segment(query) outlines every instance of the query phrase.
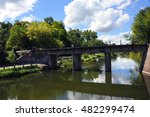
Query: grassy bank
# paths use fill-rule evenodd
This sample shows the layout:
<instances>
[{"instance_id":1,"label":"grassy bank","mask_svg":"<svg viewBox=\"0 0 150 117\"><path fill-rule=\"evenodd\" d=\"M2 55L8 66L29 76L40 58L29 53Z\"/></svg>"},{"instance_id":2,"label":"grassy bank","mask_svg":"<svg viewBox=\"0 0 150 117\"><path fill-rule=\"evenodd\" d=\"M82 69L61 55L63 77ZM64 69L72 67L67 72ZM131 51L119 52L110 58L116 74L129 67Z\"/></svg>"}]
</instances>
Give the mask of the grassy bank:
<instances>
[{"instance_id":1,"label":"grassy bank","mask_svg":"<svg viewBox=\"0 0 150 117\"><path fill-rule=\"evenodd\" d=\"M83 63L87 63L95 60L98 59L102 60L104 58L104 54L86 54L82 55L81 59Z\"/></svg>"},{"instance_id":2,"label":"grassy bank","mask_svg":"<svg viewBox=\"0 0 150 117\"><path fill-rule=\"evenodd\" d=\"M14 77L18 77L32 73L33 73L37 72L41 70L41 68L37 66L27 66L23 68L19 67L15 68L16 69L12 68L7 69L3 70L5 69L0 69L0 78L7 78Z\"/></svg>"},{"instance_id":3,"label":"grassy bank","mask_svg":"<svg viewBox=\"0 0 150 117\"><path fill-rule=\"evenodd\" d=\"M81 56L81 59L82 63L88 63L96 60L97 59L101 60L104 59L104 54L85 54ZM60 68L64 69L63 68L67 69L65 68L69 69L67 68L72 68L72 63L73 65L72 60L72 58L70 57L68 58L62 59L58 61L58 66L59 64Z\"/></svg>"}]
</instances>

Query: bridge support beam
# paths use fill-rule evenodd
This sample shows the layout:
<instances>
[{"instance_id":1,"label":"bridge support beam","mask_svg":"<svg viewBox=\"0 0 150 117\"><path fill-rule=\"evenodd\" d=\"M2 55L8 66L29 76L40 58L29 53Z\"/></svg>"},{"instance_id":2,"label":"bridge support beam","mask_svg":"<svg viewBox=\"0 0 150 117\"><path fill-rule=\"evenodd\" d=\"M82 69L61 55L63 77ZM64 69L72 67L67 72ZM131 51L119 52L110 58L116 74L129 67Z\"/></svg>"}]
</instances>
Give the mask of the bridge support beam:
<instances>
[{"instance_id":1,"label":"bridge support beam","mask_svg":"<svg viewBox=\"0 0 150 117\"><path fill-rule=\"evenodd\" d=\"M81 69L81 55L79 54L73 54L73 70L76 71L82 70Z\"/></svg>"},{"instance_id":2,"label":"bridge support beam","mask_svg":"<svg viewBox=\"0 0 150 117\"><path fill-rule=\"evenodd\" d=\"M111 72L111 53L109 52L105 52L105 72Z\"/></svg>"},{"instance_id":3,"label":"bridge support beam","mask_svg":"<svg viewBox=\"0 0 150 117\"><path fill-rule=\"evenodd\" d=\"M57 55L49 55L49 63L48 64L50 69L57 69Z\"/></svg>"},{"instance_id":4,"label":"bridge support beam","mask_svg":"<svg viewBox=\"0 0 150 117\"><path fill-rule=\"evenodd\" d=\"M105 81L106 85L111 85L112 83L112 73L111 72L107 73L109 72L105 72Z\"/></svg>"}]
</instances>

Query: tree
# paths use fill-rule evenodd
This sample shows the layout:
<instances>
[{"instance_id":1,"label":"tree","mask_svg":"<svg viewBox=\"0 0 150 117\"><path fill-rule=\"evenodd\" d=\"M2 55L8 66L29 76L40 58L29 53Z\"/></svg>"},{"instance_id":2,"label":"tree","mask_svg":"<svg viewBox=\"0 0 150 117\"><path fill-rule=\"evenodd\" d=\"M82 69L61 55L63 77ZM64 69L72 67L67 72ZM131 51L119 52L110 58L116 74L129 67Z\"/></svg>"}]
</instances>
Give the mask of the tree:
<instances>
[{"instance_id":1,"label":"tree","mask_svg":"<svg viewBox=\"0 0 150 117\"><path fill-rule=\"evenodd\" d=\"M8 51L7 55L8 53L7 60L11 63L13 63L15 69L16 60L16 56L15 49L13 47L11 51Z\"/></svg>"},{"instance_id":2,"label":"tree","mask_svg":"<svg viewBox=\"0 0 150 117\"><path fill-rule=\"evenodd\" d=\"M27 26L31 23L27 22L16 22L12 28L11 28L10 32L10 36L6 44L6 48L10 50L15 47L17 49L30 49L31 47L30 41L28 37L27 36L26 32L27 30Z\"/></svg>"},{"instance_id":3,"label":"tree","mask_svg":"<svg viewBox=\"0 0 150 117\"><path fill-rule=\"evenodd\" d=\"M63 23L64 22L58 21L54 21L51 26L51 27L53 31L53 37L58 41L63 42L64 47L65 46L68 46L70 44L68 39L67 38L67 32Z\"/></svg>"},{"instance_id":4,"label":"tree","mask_svg":"<svg viewBox=\"0 0 150 117\"><path fill-rule=\"evenodd\" d=\"M96 32L90 30L86 30L82 32L82 37L84 38L83 45L84 46L89 47L96 46L100 46L104 45L103 41L102 40L98 40L97 37L98 37Z\"/></svg>"},{"instance_id":5,"label":"tree","mask_svg":"<svg viewBox=\"0 0 150 117\"><path fill-rule=\"evenodd\" d=\"M82 36L82 31L81 31L78 29L70 29L68 32L68 40L69 40L71 45L70 46L72 45L76 47L78 47L82 46L84 39Z\"/></svg>"},{"instance_id":6,"label":"tree","mask_svg":"<svg viewBox=\"0 0 150 117\"><path fill-rule=\"evenodd\" d=\"M75 45L73 46L78 47L82 46L85 47L100 46L104 45L104 42L100 40L97 39L97 37L98 37L96 32L89 30L82 31L78 29L70 29L68 32L68 40L69 40L71 45Z\"/></svg>"},{"instance_id":7,"label":"tree","mask_svg":"<svg viewBox=\"0 0 150 117\"><path fill-rule=\"evenodd\" d=\"M49 25L53 25L52 24L54 21L53 17L47 17L43 19L45 20L44 21L48 23Z\"/></svg>"},{"instance_id":8,"label":"tree","mask_svg":"<svg viewBox=\"0 0 150 117\"><path fill-rule=\"evenodd\" d=\"M87 41L82 45L85 47L97 47L105 45L105 43L101 40L96 39L92 39L92 40Z\"/></svg>"},{"instance_id":9,"label":"tree","mask_svg":"<svg viewBox=\"0 0 150 117\"><path fill-rule=\"evenodd\" d=\"M135 18L134 22L132 26L132 30L133 34L131 35L130 40L131 40L133 44L134 44L138 43L136 44L150 43L150 7L146 7L148 8L143 9L139 12Z\"/></svg>"},{"instance_id":10,"label":"tree","mask_svg":"<svg viewBox=\"0 0 150 117\"><path fill-rule=\"evenodd\" d=\"M55 33L56 33L54 29L46 22L33 22L28 26L27 31L27 35L31 41L32 41L34 46L40 48L44 48L59 47L63 45L63 43L61 41L56 39L55 37L56 37Z\"/></svg>"},{"instance_id":11,"label":"tree","mask_svg":"<svg viewBox=\"0 0 150 117\"><path fill-rule=\"evenodd\" d=\"M97 33L93 31L89 30L84 30L86 31L83 31L82 35L85 41L88 41L97 39Z\"/></svg>"},{"instance_id":12,"label":"tree","mask_svg":"<svg viewBox=\"0 0 150 117\"><path fill-rule=\"evenodd\" d=\"M5 48L6 43L9 37L9 30L11 29L12 25L11 23L7 22L8 23L2 22L0 22L0 50L2 50L2 52Z\"/></svg>"}]
</instances>

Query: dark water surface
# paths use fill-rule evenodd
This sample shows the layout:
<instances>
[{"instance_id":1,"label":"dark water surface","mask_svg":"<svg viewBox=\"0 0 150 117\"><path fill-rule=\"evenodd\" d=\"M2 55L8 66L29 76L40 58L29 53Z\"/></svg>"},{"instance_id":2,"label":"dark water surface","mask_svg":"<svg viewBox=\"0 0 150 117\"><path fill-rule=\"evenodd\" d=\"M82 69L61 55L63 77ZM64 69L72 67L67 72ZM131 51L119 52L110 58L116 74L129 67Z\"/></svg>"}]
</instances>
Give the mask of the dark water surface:
<instances>
[{"instance_id":1,"label":"dark water surface","mask_svg":"<svg viewBox=\"0 0 150 117\"><path fill-rule=\"evenodd\" d=\"M112 73L105 73L103 61L96 61L86 64L82 65L83 70L75 72L71 71L51 71L43 73L38 73L30 75L23 77L21 81L17 78L15 82L9 83L5 83L0 85L0 99L29 100L83 100L111 100L109 99L118 100L122 100L145 99L149 99L149 97L147 89L145 85L145 83L142 77L138 72L138 65L135 61L128 58L123 58L117 57L117 59L112 61Z\"/></svg>"}]
</instances>

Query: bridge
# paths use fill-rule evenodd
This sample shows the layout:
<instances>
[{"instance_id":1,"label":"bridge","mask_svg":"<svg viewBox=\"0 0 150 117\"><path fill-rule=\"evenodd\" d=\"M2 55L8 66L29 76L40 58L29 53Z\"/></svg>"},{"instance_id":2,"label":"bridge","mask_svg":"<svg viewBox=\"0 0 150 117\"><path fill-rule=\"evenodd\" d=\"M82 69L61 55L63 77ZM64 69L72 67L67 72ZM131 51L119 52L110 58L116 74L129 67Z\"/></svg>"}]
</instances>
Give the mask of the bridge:
<instances>
[{"instance_id":1,"label":"bridge","mask_svg":"<svg viewBox=\"0 0 150 117\"><path fill-rule=\"evenodd\" d=\"M76 47L62 48L44 49L33 49L27 53L31 56L29 58L29 55L27 60L27 54L26 57L26 61L43 62L43 63L48 65L50 69L57 69L57 57L60 56L64 56L68 55L72 56L73 60L73 70L78 71L76 70L81 70L81 55L84 54L89 54L104 53L105 55L105 71L107 72L111 72L111 53L116 52L140 52L142 53L142 57L141 64L139 70L140 71L142 71L143 70L146 57L147 56L148 46L147 44L142 44L144 45L113 45L107 46L109 45L97 47ZM18 60L20 61L24 61L23 57L22 57ZM39 58L38 60L36 59Z\"/></svg>"}]
</instances>

